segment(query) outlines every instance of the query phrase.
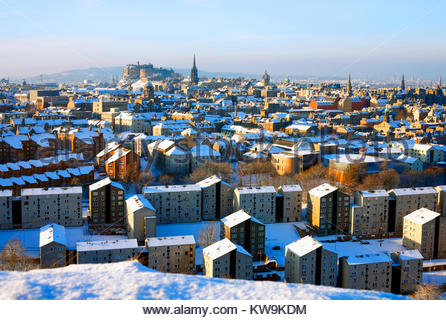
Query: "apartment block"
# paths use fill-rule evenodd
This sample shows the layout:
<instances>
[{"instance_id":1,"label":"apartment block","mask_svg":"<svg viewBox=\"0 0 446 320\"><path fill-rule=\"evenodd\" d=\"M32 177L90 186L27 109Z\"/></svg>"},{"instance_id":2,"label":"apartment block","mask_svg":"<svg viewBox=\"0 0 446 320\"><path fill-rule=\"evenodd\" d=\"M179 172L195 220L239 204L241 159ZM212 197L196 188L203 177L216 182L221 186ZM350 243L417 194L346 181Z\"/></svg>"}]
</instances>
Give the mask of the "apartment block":
<instances>
[{"instance_id":1,"label":"apartment block","mask_svg":"<svg viewBox=\"0 0 446 320\"><path fill-rule=\"evenodd\" d=\"M232 242L241 246L252 255L253 259L256 261L264 259L265 245L265 225L255 218L250 216L243 209L229 215L221 220L220 233L220 239L228 238Z\"/></svg>"},{"instance_id":2,"label":"apartment block","mask_svg":"<svg viewBox=\"0 0 446 320\"><path fill-rule=\"evenodd\" d=\"M408 250L417 249L425 259L434 259L446 257L446 218L441 216L440 214L426 208L421 208L404 217L403 240L403 244Z\"/></svg>"},{"instance_id":3,"label":"apartment block","mask_svg":"<svg viewBox=\"0 0 446 320\"><path fill-rule=\"evenodd\" d=\"M0 230L3 229L12 229L13 227L12 203L12 190L3 190L5 191L0 191Z\"/></svg>"},{"instance_id":4,"label":"apartment block","mask_svg":"<svg viewBox=\"0 0 446 320\"><path fill-rule=\"evenodd\" d=\"M438 208L438 191L431 187L417 187L415 188L403 188L393 189L389 191L390 198L389 201L389 222L388 224L389 232L403 232L403 220L405 216L421 208L425 208L437 212Z\"/></svg>"},{"instance_id":5,"label":"apartment block","mask_svg":"<svg viewBox=\"0 0 446 320\"><path fill-rule=\"evenodd\" d=\"M296 222L302 220L302 188L298 185L283 185L278 188L276 200L276 222Z\"/></svg>"},{"instance_id":6,"label":"apartment block","mask_svg":"<svg viewBox=\"0 0 446 320\"><path fill-rule=\"evenodd\" d=\"M408 250L404 251L391 253L391 257L393 261L392 270L392 284L391 288L393 293L402 294L408 294L412 293L416 290L417 286L422 283L423 267L423 257L418 250Z\"/></svg>"},{"instance_id":7,"label":"apartment block","mask_svg":"<svg viewBox=\"0 0 446 320\"><path fill-rule=\"evenodd\" d=\"M388 230L388 219L389 197L388 193L384 190L371 190L369 191L360 191L355 193L354 198L354 203L351 207L350 214L350 220L349 233L355 236L365 236L386 233Z\"/></svg>"},{"instance_id":8,"label":"apartment block","mask_svg":"<svg viewBox=\"0 0 446 320\"><path fill-rule=\"evenodd\" d=\"M273 186L260 186L258 187L250 187L236 188L234 191L234 210L238 211L242 209L249 214L264 223L274 223L276 220L276 191Z\"/></svg>"},{"instance_id":9,"label":"apartment block","mask_svg":"<svg viewBox=\"0 0 446 320\"><path fill-rule=\"evenodd\" d=\"M152 204L156 211L157 219L157 223L161 224L174 223L196 222L201 221L201 196L202 188L197 184L190 184L188 185L177 185L155 186L147 186L143 188L143 196Z\"/></svg>"},{"instance_id":10,"label":"apartment block","mask_svg":"<svg viewBox=\"0 0 446 320\"><path fill-rule=\"evenodd\" d=\"M124 224L124 216L125 208L124 204L125 194L125 189L120 183L110 180L110 178L106 178L89 186L89 198L90 220L92 224Z\"/></svg>"},{"instance_id":11,"label":"apartment block","mask_svg":"<svg viewBox=\"0 0 446 320\"><path fill-rule=\"evenodd\" d=\"M194 238L191 234L187 236L159 237L146 238L146 244L148 251L148 267L163 272L174 273L195 274L195 249L196 243Z\"/></svg>"},{"instance_id":12,"label":"apartment block","mask_svg":"<svg viewBox=\"0 0 446 320\"><path fill-rule=\"evenodd\" d=\"M61 187L59 188L36 188L22 189L21 194L21 204L22 228L38 228L51 223L56 223L63 226L82 226L82 187Z\"/></svg>"},{"instance_id":13,"label":"apartment block","mask_svg":"<svg viewBox=\"0 0 446 320\"><path fill-rule=\"evenodd\" d=\"M435 187L435 189L438 193L438 212L444 217L446 217L446 185L443 185Z\"/></svg>"},{"instance_id":14,"label":"apartment block","mask_svg":"<svg viewBox=\"0 0 446 320\"><path fill-rule=\"evenodd\" d=\"M228 215L233 212L233 190L232 186L221 180L221 179L214 175L196 183L201 187L202 191L202 210L201 208L202 216L202 220L217 220Z\"/></svg>"},{"instance_id":15,"label":"apartment block","mask_svg":"<svg viewBox=\"0 0 446 320\"><path fill-rule=\"evenodd\" d=\"M156 237L156 220L155 209L148 200L144 198L141 194L138 194L133 196L126 200L126 215L128 234L128 238L136 238L138 242L144 242L146 238Z\"/></svg>"},{"instance_id":16,"label":"apartment block","mask_svg":"<svg viewBox=\"0 0 446 320\"><path fill-rule=\"evenodd\" d=\"M234 244L230 240L225 238L203 249L203 256L204 274L209 277L252 280L253 275L253 260L251 254L245 250L242 246Z\"/></svg>"},{"instance_id":17,"label":"apartment block","mask_svg":"<svg viewBox=\"0 0 446 320\"><path fill-rule=\"evenodd\" d=\"M40 228L39 240L40 256L40 268L48 268L61 267L66 266L67 262L67 245L65 229L63 226L56 224L50 224Z\"/></svg>"},{"instance_id":18,"label":"apartment block","mask_svg":"<svg viewBox=\"0 0 446 320\"><path fill-rule=\"evenodd\" d=\"M314 284L328 286L336 286L337 282L337 254L323 248L322 244L310 236L307 236L290 244L285 247L285 278L287 282L292 283Z\"/></svg>"},{"instance_id":19,"label":"apartment block","mask_svg":"<svg viewBox=\"0 0 446 320\"><path fill-rule=\"evenodd\" d=\"M341 257L339 260L339 281L342 288L365 290L370 290L390 292L391 291L392 277L392 260L389 255L382 253L376 254L366 254L353 256Z\"/></svg>"},{"instance_id":20,"label":"apartment block","mask_svg":"<svg viewBox=\"0 0 446 320\"><path fill-rule=\"evenodd\" d=\"M118 239L116 240L95 241L77 242L76 246L77 254L77 264L108 263L124 261L135 259L138 254L138 245L136 239Z\"/></svg>"},{"instance_id":21,"label":"apartment block","mask_svg":"<svg viewBox=\"0 0 446 320\"><path fill-rule=\"evenodd\" d=\"M342 192L336 187L329 184L325 183L308 191L307 204L307 221L315 228L319 235L323 235L341 233L347 233L349 228L350 196Z\"/></svg>"}]
</instances>

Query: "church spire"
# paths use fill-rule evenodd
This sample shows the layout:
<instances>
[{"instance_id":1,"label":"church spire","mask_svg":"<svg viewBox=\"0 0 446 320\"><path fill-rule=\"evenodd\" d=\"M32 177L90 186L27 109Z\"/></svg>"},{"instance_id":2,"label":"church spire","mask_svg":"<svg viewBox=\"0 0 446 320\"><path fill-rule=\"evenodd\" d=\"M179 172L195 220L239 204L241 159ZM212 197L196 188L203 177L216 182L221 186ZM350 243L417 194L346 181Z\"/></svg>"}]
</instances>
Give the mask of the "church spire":
<instances>
[{"instance_id":1,"label":"church spire","mask_svg":"<svg viewBox=\"0 0 446 320\"><path fill-rule=\"evenodd\" d=\"M348 78L347 91L348 96L351 96L352 94L351 76L349 72Z\"/></svg>"},{"instance_id":2,"label":"church spire","mask_svg":"<svg viewBox=\"0 0 446 320\"><path fill-rule=\"evenodd\" d=\"M198 73L196 65L196 60L195 55L194 53L193 61L193 65L191 71L190 82L193 86L194 85L198 84L199 79L198 77Z\"/></svg>"},{"instance_id":3,"label":"church spire","mask_svg":"<svg viewBox=\"0 0 446 320\"><path fill-rule=\"evenodd\" d=\"M405 90L405 82L404 73L402 76L401 83L401 87L400 85L401 89L401 90Z\"/></svg>"}]
</instances>

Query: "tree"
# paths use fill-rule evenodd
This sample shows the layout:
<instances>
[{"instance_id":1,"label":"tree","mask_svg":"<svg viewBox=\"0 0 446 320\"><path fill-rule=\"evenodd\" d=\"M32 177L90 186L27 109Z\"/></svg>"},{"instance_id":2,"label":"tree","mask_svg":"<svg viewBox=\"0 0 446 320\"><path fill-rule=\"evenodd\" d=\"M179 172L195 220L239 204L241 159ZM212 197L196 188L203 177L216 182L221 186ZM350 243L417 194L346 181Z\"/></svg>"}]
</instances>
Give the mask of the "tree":
<instances>
[{"instance_id":1,"label":"tree","mask_svg":"<svg viewBox=\"0 0 446 320\"><path fill-rule=\"evenodd\" d=\"M13 238L7 242L5 246L0 255L1 259L0 269L4 270L13 271L26 271L37 268L37 264L33 262L31 258L25 253L25 249L21 243L18 239Z\"/></svg>"},{"instance_id":2,"label":"tree","mask_svg":"<svg viewBox=\"0 0 446 320\"><path fill-rule=\"evenodd\" d=\"M423 300L442 300L441 290L435 285L431 284L427 284L429 285L418 285L416 290L412 296L414 299Z\"/></svg>"},{"instance_id":3,"label":"tree","mask_svg":"<svg viewBox=\"0 0 446 320\"><path fill-rule=\"evenodd\" d=\"M395 170L391 169L387 169L389 170L384 170L380 172L379 173L379 178L382 184L383 188L387 190L390 189L394 188L398 186L400 182L400 179L398 174Z\"/></svg>"},{"instance_id":4,"label":"tree","mask_svg":"<svg viewBox=\"0 0 446 320\"><path fill-rule=\"evenodd\" d=\"M217 242L218 236L219 236L218 231L218 227L216 222L211 222L213 223L207 223L205 227L201 230L198 236L198 244L202 247L204 248L216 242Z\"/></svg>"},{"instance_id":5,"label":"tree","mask_svg":"<svg viewBox=\"0 0 446 320\"><path fill-rule=\"evenodd\" d=\"M196 167L193 171L187 178L188 181L195 183L204 179L214 174L215 174L225 180L225 181L230 183L232 181L233 173L233 169L231 163L221 162L216 162L210 161L202 163L199 167Z\"/></svg>"},{"instance_id":6,"label":"tree","mask_svg":"<svg viewBox=\"0 0 446 320\"><path fill-rule=\"evenodd\" d=\"M174 177L170 175L166 174L162 175L161 174L158 178L159 183L162 185L168 185L172 183L174 179Z\"/></svg>"}]
</instances>

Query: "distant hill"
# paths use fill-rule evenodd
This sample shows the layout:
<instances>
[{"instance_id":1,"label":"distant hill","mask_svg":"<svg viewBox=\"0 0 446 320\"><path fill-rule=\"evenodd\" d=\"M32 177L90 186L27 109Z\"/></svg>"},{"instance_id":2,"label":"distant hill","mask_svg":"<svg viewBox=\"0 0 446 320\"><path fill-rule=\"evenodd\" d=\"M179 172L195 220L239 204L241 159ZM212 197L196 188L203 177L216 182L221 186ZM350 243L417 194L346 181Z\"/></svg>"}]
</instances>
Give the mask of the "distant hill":
<instances>
[{"instance_id":1,"label":"distant hill","mask_svg":"<svg viewBox=\"0 0 446 320\"><path fill-rule=\"evenodd\" d=\"M80 82L84 80L101 81L108 81L112 80L113 76L116 76L118 80L121 79L124 67L122 66L114 66L116 67L93 68L72 70L56 73L33 76L24 78L29 83L49 82L64 83L69 83ZM233 72L213 72L201 70L198 70L199 77L206 77L210 78L219 76L229 78L235 78L240 77L261 79L262 74L252 74ZM327 79L327 77L320 76L298 75L290 75L290 78L319 80ZM190 69L182 68L172 68L175 72L187 77L190 75ZM287 75L273 75L270 76L274 80L285 79ZM330 77L333 81L342 80L346 80L340 77ZM23 78L19 78L18 81L24 80Z\"/></svg>"},{"instance_id":2,"label":"distant hill","mask_svg":"<svg viewBox=\"0 0 446 320\"><path fill-rule=\"evenodd\" d=\"M64 83L68 83L79 82L84 80L101 81L111 81L114 75L119 79L120 79L122 75L124 67L107 67L103 68L97 68L79 69L66 71L58 73L46 74L29 77L24 80L30 83L49 82Z\"/></svg>"}]
</instances>

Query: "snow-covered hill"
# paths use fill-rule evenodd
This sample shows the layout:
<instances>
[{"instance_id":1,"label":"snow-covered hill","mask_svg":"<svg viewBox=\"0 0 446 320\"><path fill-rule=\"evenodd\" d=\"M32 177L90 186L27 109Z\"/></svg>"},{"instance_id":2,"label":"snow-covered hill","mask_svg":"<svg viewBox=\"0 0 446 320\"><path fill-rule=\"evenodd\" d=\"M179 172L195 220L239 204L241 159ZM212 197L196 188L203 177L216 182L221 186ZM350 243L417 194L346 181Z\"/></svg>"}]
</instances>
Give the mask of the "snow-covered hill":
<instances>
[{"instance_id":1,"label":"snow-covered hill","mask_svg":"<svg viewBox=\"0 0 446 320\"><path fill-rule=\"evenodd\" d=\"M40 270L36 270L28 272L0 272L0 299L405 299L405 297L381 292L347 290L336 288L308 285L219 279L200 276L192 276L173 274L166 274L151 270L134 261L109 264L85 265L71 265L65 268Z\"/></svg>"}]
</instances>

